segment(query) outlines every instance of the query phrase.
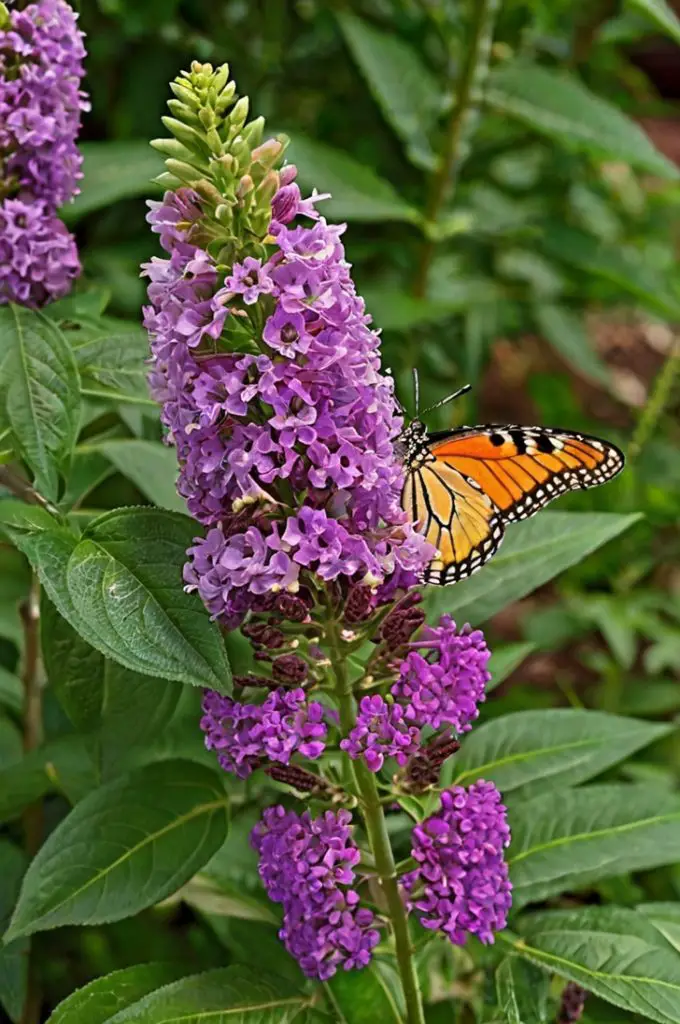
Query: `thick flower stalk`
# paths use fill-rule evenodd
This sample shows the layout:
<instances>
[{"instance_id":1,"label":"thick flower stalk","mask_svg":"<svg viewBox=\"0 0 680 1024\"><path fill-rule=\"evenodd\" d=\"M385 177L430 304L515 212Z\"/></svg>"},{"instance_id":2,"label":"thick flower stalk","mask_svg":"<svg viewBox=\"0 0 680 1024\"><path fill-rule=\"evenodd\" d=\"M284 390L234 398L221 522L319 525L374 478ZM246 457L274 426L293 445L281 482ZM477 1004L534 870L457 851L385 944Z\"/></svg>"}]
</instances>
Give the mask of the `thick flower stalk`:
<instances>
[{"instance_id":1,"label":"thick flower stalk","mask_svg":"<svg viewBox=\"0 0 680 1024\"><path fill-rule=\"evenodd\" d=\"M81 269L75 241L57 215L57 209L77 194L82 159L76 145L82 111L89 109L86 97L80 88L85 52L82 33L77 29L77 16L65 0L38 0L21 10L0 5L0 304L15 302L36 308L67 293Z\"/></svg>"},{"instance_id":2,"label":"thick flower stalk","mask_svg":"<svg viewBox=\"0 0 680 1024\"><path fill-rule=\"evenodd\" d=\"M239 628L252 645L256 669L237 678L234 697L206 693L201 726L223 769L243 779L258 770L315 806L301 815L280 806L268 809L252 835L265 888L284 910L283 940L309 977L327 979L339 968L363 968L379 940L393 948L401 975L409 1023L424 1021L410 935L418 917L456 942L471 933L487 940L504 922L509 886L488 909L486 894L504 884L502 849L508 836L499 795L489 782L483 791L470 787L467 811L436 834L438 918L426 909L428 865L399 878L387 830L384 807L408 795L410 800L438 784L442 765L454 754L485 696L489 652L482 634L447 618L428 628L416 581L435 553L400 506L403 472L395 444L404 425L391 377L380 369L380 341L354 285L342 242L344 227L327 223L318 210L323 195L302 196L294 166L282 165L286 139L263 140L263 121L248 121L248 100L237 98L226 69L196 64L172 84L171 116L164 121L173 137L154 143L167 156L164 200L150 205L149 221L167 255L145 264L149 300L144 315L151 342L150 385L180 464L179 490L202 529L189 551L184 578L224 630ZM460 839L471 822L488 830L484 858ZM444 880L456 889L455 924L444 913ZM413 833L415 863L429 834L426 820ZM455 859L461 866L462 889L448 868ZM373 909L365 905L370 874Z\"/></svg>"}]
</instances>

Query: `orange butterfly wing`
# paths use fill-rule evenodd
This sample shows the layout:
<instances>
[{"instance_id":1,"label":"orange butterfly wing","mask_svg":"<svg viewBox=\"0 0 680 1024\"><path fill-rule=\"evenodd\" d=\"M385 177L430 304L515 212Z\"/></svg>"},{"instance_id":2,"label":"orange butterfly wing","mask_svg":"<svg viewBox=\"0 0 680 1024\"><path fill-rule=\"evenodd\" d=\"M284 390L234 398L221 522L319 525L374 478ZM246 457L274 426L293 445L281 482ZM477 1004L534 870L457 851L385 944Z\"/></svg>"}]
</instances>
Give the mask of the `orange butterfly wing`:
<instances>
[{"instance_id":1,"label":"orange butterfly wing","mask_svg":"<svg viewBox=\"0 0 680 1024\"><path fill-rule=\"evenodd\" d=\"M581 433L542 428L491 425L487 427L465 428L439 440L433 438L428 448L437 465L454 469L467 479L476 482L501 513L504 521L515 521L533 515L555 498L568 491L596 486L612 478L623 468L624 458L619 449L611 443Z\"/></svg>"},{"instance_id":2,"label":"orange butterfly wing","mask_svg":"<svg viewBox=\"0 0 680 1024\"><path fill-rule=\"evenodd\" d=\"M437 550L437 554L423 575L424 582L445 585L464 579L479 569L497 550L502 540L506 523L529 517L566 491L592 487L612 479L624 466L624 456L613 444L588 435L548 428L493 425L467 428L425 438L424 427L416 421L412 427L417 438L408 454L402 505L420 531Z\"/></svg>"}]
</instances>

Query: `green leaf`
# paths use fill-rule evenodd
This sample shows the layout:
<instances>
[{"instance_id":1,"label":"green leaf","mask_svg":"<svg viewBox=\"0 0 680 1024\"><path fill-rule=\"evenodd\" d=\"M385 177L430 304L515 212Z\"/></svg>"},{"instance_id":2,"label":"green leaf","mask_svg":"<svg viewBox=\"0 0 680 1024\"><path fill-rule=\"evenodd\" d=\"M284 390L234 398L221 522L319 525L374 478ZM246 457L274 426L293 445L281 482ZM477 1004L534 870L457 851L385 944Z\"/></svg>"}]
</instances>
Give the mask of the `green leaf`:
<instances>
[{"instance_id":1,"label":"green leaf","mask_svg":"<svg viewBox=\"0 0 680 1024\"><path fill-rule=\"evenodd\" d=\"M645 785L623 785L593 785L585 789L554 791L511 806L509 816L513 839L508 859L513 887L513 905L515 909L566 891L583 888L597 881L637 870L649 869L676 861L680 844L680 798L662 788Z\"/></svg>"},{"instance_id":2,"label":"green leaf","mask_svg":"<svg viewBox=\"0 0 680 1024\"><path fill-rule=\"evenodd\" d=\"M516 939L505 933L498 935L501 941L511 944L520 955L547 969L571 980L608 1002L660 1024L677 1024L680 1001L680 956L663 938L654 926L640 914L625 908L591 906L567 911L551 911L529 915L521 923L522 938Z\"/></svg>"},{"instance_id":3,"label":"green leaf","mask_svg":"<svg viewBox=\"0 0 680 1024\"><path fill-rule=\"evenodd\" d=\"M92 446L91 451L101 452L151 501L158 506L179 512L185 512L187 507L176 491L176 481L178 469L176 451L158 442L135 439L115 439L102 442Z\"/></svg>"},{"instance_id":4,"label":"green leaf","mask_svg":"<svg viewBox=\"0 0 680 1024\"><path fill-rule=\"evenodd\" d=\"M31 561L56 609L87 642L109 658L136 672L227 691L231 684L230 669L218 627L209 618L197 595L186 594L182 586L182 568L196 532L196 525L186 517L161 509L133 508L108 512L89 523L80 539L65 529L14 534L15 543Z\"/></svg>"},{"instance_id":5,"label":"green leaf","mask_svg":"<svg viewBox=\"0 0 680 1024\"><path fill-rule=\"evenodd\" d=\"M310 996L284 980L272 977L264 969L255 973L242 966L220 968L187 978L162 988L116 1016L110 1024L180 1024L203 1024L208 1021L212 1024L278 1024L310 1024L314 1021L328 1019L310 1009Z\"/></svg>"},{"instance_id":6,"label":"green leaf","mask_svg":"<svg viewBox=\"0 0 680 1024\"><path fill-rule=\"evenodd\" d=\"M493 690L518 668L535 649L535 643L514 643L495 648L492 653L488 666L488 670L491 675L491 680L487 683L486 690L487 694Z\"/></svg>"},{"instance_id":7,"label":"green leaf","mask_svg":"<svg viewBox=\"0 0 680 1024\"><path fill-rule=\"evenodd\" d=\"M89 925L120 920L156 903L183 885L210 858L226 836L226 796L215 773L191 762L169 761L138 769L92 792L56 827L29 866L8 934L9 939L68 924Z\"/></svg>"},{"instance_id":8,"label":"green leaf","mask_svg":"<svg viewBox=\"0 0 680 1024\"><path fill-rule=\"evenodd\" d=\"M0 771L0 822L11 821L19 816L25 808L39 799L50 791L61 790L73 795L73 784L77 787L85 780L89 769L87 752L81 740L70 736L65 736L29 753L20 761Z\"/></svg>"},{"instance_id":9,"label":"green leaf","mask_svg":"<svg viewBox=\"0 0 680 1024\"><path fill-rule=\"evenodd\" d=\"M205 913L204 918L225 948L231 953L230 961L247 966L256 971L261 968L262 963L266 963L269 971L301 987L304 983L304 976L297 962L287 951L278 936L280 921L275 924L249 919L242 919Z\"/></svg>"},{"instance_id":10,"label":"green leaf","mask_svg":"<svg viewBox=\"0 0 680 1024\"><path fill-rule=\"evenodd\" d=\"M431 171L438 161L428 138L427 131L433 128L441 105L441 87L422 60L416 50L392 33L386 33L376 29L364 21L348 13L338 14L339 24L352 54L385 118L405 145L408 158L418 167Z\"/></svg>"},{"instance_id":11,"label":"green leaf","mask_svg":"<svg viewBox=\"0 0 680 1024\"><path fill-rule=\"evenodd\" d=\"M18 940L13 943L0 947L0 1004L14 1023L19 1024L26 999L28 984L28 960L29 952L27 940ZM26 867L26 858L21 850L6 839L0 839L0 935L6 929L18 896L22 877Z\"/></svg>"},{"instance_id":12,"label":"green leaf","mask_svg":"<svg viewBox=\"0 0 680 1024\"><path fill-rule=\"evenodd\" d=\"M658 28L676 42L680 44L680 20L670 5L664 0L628 0L629 5L648 17Z\"/></svg>"},{"instance_id":13,"label":"green leaf","mask_svg":"<svg viewBox=\"0 0 680 1024\"><path fill-rule=\"evenodd\" d=\"M108 1024L117 1013L136 1003L150 993L183 977L188 972L179 966L163 963L149 963L121 969L98 978L74 992L58 1005L48 1019L47 1024Z\"/></svg>"},{"instance_id":14,"label":"green leaf","mask_svg":"<svg viewBox=\"0 0 680 1024\"><path fill-rule=\"evenodd\" d=\"M505 1024L544 1024L547 1020L548 975L514 954L504 958L496 970L495 977L497 999Z\"/></svg>"},{"instance_id":15,"label":"green leaf","mask_svg":"<svg viewBox=\"0 0 680 1024\"><path fill-rule=\"evenodd\" d=\"M487 104L499 114L516 118L536 131L556 139L575 149L583 149L601 157L623 161L639 169L669 179L677 179L680 175L678 168L660 153L641 129L617 108L593 93L576 78L563 72L521 62L503 64L493 69L489 77L485 95Z\"/></svg>"},{"instance_id":16,"label":"green leaf","mask_svg":"<svg viewBox=\"0 0 680 1024\"><path fill-rule=\"evenodd\" d=\"M451 284L447 289L445 297L440 294L437 299L418 299L399 288L374 285L363 289L367 309L371 314L377 326L385 330L405 331L419 325L442 322L460 312L472 308L479 308L498 299L499 289L492 281L482 278L464 278Z\"/></svg>"},{"instance_id":17,"label":"green leaf","mask_svg":"<svg viewBox=\"0 0 680 1024\"><path fill-rule=\"evenodd\" d=\"M308 187L315 187L321 192L330 192L333 198L323 203L323 213L331 219L368 222L391 221L404 221L418 224L422 216L400 196L387 181L379 177L375 172L344 153L324 144L296 135L292 139L286 155L298 168L299 181Z\"/></svg>"},{"instance_id":18,"label":"green leaf","mask_svg":"<svg viewBox=\"0 0 680 1024\"><path fill-rule=\"evenodd\" d=\"M359 971L339 971L325 985L329 1000L339 1024L402 1024L406 1017L399 977L394 966L373 958L368 967Z\"/></svg>"},{"instance_id":19,"label":"green leaf","mask_svg":"<svg viewBox=\"0 0 680 1024\"><path fill-rule=\"evenodd\" d=\"M102 778L108 779L140 748L146 748L165 728L172 718L181 694L181 688L174 683L133 672L108 659L84 641L46 598L41 607L41 637L43 656L49 683L66 713L77 728L88 735L91 745L92 757Z\"/></svg>"},{"instance_id":20,"label":"green leaf","mask_svg":"<svg viewBox=\"0 0 680 1024\"><path fill-rule=\"evenodd\" d=\"M73 224L92 211L107 208L120 199L159 193L159 188L152 180L163 171L163 159L152 150L146 140L118 141L81 142L80 147L84 157L83 169L84 177L80 184L80 193L72 203L62 208L59 215L69 224Z\"/></svg>"},{"instance_id":21,"label":"green leaf","mask_svg":"<svg viewBox=\"0 0 680 1024\"><path fill-rule=\"evenodd\" d=\"M636 910L648 918L675 949L680 953L680 904L665 902L650 902L637 905Z\"/></svg>"},{"instance_id":22,"label":"green leaf","mask_svg":"<svg viewBox=\"0 0 680 1024\"><path fill-rule=\"evenodd\" d=\"M59 328L43 314L13 305L0 308L0 430L9 429L13 435L20 454L33 471L37 490L50 500L57 501L60 471L67 464L76 441L81 414L78 372L71 352Z\"/></svg>"},{"instance_id":23,"label":"green leaf","mask_svg":"<svg viewBox=\"0 0 680 1024\"><path fill-rule=\"evenodd\" d=\"M546 225L540 243L543 249L555 258L578 268L587 274L601 278L633 296L650 309L671 320L677 319L680 314L680 299L673 293L655 268L649 267L640 253L604 244L590 235L565 225L552 222Z\"/></svg>"},{"instance_id":24,"label":"green leaf","mask_svg":"<svg viewBox=\"0 0 680 1024\"><path fill-rule=\"evenodd\" d=\"M101 318L95 321L82 324L80 330L66 332L67 340L71 343L80 373L83 394L93 397L128 402L157 410L157 406L148 393L146 361L149 355L148 335L137 325L111 318Z\"/></svg>"},{"instance_id":25,"label":"green leaf","mask_svg":"<svg viewBox=\"0 0 680 1024\"><path fill-rule=\"evenodd\" d=\"M17 713L21 711L23 704L23 690L21 682L19 678L2 666L0 666L0 706L4 707L12 712Z\"/></svg>"},{"instance_id":26,"label":"green leaf","mask_svg":"<svg viewBox=\"0 0 680 1024\"><path fill-rule=\"evenodd\" d=\"M539 330L553 347L576 372L599 383L605 384L609 383L609 374L606 366L597 355L580 317L567 308L549 304L537 304L534 308L534 316Z\"/></svg>"},{"instance_id":27,"label":"green leaf","mask_svg":"<svg viewBox=\"0 0 680 1024\"><path fill-rule=\"evenodd\" d=\"M527 595L630 527L641 517L637 514L545 512L522 523L510 526L500 552L474 576L459 583L452 589L433 587L426 588L426 607L432 617L444 613L451 614L461 624L468 621L474 624L481 623L509 604Z\"/></svg>"},{"instance_id":28,"label":"green leaf","mask_svg":"<svg viewBox=\"0 0 680 1024\"><path fill-rule=\"evenodd\" d=\"M592 778L649 744L673 731L673 725L651 723L597 711L563 708L521 711L489 721L466 736L455 759L456 784L467 784L479 778L491 779L505 794L522 787L522 798L564 786L573 786Z\"/></svg>"}]
</instances>

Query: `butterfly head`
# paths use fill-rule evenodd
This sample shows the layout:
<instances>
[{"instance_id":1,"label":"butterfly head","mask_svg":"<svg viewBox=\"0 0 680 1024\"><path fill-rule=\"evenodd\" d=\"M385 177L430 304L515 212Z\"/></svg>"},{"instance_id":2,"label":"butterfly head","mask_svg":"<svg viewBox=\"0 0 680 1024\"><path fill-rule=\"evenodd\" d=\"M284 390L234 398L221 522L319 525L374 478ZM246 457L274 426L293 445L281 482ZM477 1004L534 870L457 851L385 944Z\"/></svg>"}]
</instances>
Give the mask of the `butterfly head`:
<instances>
[{"instance_id":1,"label":"butterfly head","mask_svg":"<svg viewBox=\"0 0 680 1024\"><path fill-rule=\"evenodd\" d=\"M411 421L402 431L396 440L394 447L397 458L409 466L416 464L429 455L428 440L428 431L422 421L416 418Z\"/></svg>"}]
</instances>

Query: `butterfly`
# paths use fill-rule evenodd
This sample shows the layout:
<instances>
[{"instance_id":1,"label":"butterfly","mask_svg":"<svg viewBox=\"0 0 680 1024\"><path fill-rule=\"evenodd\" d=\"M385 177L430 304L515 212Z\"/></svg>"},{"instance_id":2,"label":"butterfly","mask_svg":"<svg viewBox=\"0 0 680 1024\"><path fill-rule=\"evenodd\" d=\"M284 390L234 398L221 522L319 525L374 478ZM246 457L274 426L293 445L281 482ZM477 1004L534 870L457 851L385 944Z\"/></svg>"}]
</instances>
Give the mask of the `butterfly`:
<instances>
[{"instance_id":1,"label":"butterfly","mask_svg":"<svg viewBox=\"0 0 680 1024\"><path fill-rule=\"evenodd\" d=\"M528 518L567 491L593 487L611 480L624 467L624 455L613 443L579 432L536 426L496 425L466 426L452 430L429 433L417 414L399 437L397 449L406 468L401 505L418 530L438 551L423 575L423 582L444 586L458 582L480 569L499 549L507 524ZM468 385L425 411L442 406L470 389ZM416 405L418 409L418 381L415 373Z\"/></svg>"}]
</instances>

